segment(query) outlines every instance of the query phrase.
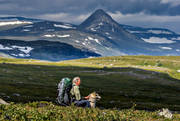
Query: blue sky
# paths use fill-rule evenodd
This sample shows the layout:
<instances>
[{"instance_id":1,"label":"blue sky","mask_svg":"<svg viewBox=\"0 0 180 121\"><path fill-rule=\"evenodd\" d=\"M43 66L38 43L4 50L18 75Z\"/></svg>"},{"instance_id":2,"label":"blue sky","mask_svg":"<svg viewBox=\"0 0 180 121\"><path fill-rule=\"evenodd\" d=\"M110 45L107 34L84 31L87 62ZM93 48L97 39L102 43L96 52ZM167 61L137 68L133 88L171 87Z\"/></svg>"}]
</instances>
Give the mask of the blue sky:
<instances>
[{"instance_id":1,"label":"blue sky","mask_svg":"<svg viewBox=\"0 0 180 121\"><path fill-rule=\"evenodd\" d=\"M105 10L107 12L118 22L122 24L126 24L139 26L150 27L164 27L169 28L174 31L180 33L180 0L0 0L0 16L22 16L29 17L46 19L51 20L68 22L76 24L80 23L88 17L91 13L100 8Z\"/></svg>"}]
</instances>

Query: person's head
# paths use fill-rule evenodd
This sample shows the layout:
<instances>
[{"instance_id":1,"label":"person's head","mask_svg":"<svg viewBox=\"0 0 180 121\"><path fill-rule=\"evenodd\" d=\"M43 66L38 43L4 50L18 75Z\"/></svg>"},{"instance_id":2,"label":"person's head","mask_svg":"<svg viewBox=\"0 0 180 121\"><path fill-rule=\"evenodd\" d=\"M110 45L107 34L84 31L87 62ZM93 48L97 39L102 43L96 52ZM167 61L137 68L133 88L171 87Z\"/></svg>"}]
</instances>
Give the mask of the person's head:
<instances>
[{"instance_id":1,"label":"person's head","mask_svg":"<svg viewBox=\"0 0 180 121\"><path fill-rule=\"evenodd\" d=\"M76 77L73 79L73 83L74 83L78 86L79 86L81 82L80 77Z\"/></svg>"}]
</instances>

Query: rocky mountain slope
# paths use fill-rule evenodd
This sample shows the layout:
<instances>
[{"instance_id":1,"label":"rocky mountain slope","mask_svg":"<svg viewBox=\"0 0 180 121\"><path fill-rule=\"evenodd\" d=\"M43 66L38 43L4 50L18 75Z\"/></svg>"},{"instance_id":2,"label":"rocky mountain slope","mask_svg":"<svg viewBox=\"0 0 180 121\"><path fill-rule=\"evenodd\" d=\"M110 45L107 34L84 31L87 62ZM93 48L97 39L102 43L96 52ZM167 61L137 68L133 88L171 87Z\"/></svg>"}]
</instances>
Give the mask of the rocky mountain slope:
<instances>
[{"instance_id":1,"label":"rocky mountain slope","mask_svg":"<svg viewBox=\"0 0 180 121\"><path fill-rule=\"evenodd\" d=\"M5 53L17 58L31 58L47 60L54 60L50 57L57 58L56 60L66 60L71 58L62 57L64 56L56 53L56 52L61 51L61 43L65 43L72 46L72 48L76 48L83 52L93 53L94 56L107 56L130 55L180 55L180 40L179 42L180 35L167 29L151 28L147 28L137 27L125 25L120 24L113 20L113 18L105 12L100 9L95 12L83 22L79 25L74 25L69 23L50 21L38 19L34 19L19 17L8 17L0 18L0 43L5 43L1 45L0 52ZM41 50L43 53L43 55L49 54L51 50L51 56L42 57L38 57L39 54L35 54L36 57L30 54L29 56L20 56L21 54L20 52L12 55L4 46L10 44L12 42L15 46L19 46L13 42L21 43L30 41L31 42L36 41L40 42L42 40L41 46L45 46L43 40L48 41L49 44L55 42L59 43L55 47L58 51L53 51L53 47L45 50ZM76 58L83 57L88 57L92 56L92 54L84 56L81 52L80 55L76 55L71 54ZM27 44L21 46L25 47Z\"/></svg>"}]
</instances>

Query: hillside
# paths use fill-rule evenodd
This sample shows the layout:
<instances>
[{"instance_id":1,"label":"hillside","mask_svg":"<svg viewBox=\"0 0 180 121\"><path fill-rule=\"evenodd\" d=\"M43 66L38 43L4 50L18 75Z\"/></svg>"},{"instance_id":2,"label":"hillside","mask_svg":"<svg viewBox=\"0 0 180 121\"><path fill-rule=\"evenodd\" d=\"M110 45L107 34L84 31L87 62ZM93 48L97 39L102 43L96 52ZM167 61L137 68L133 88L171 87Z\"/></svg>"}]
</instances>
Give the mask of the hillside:
<instances>
[{"instance_id":1,"label":"hillside","mask_svg":"<svg viewBox=\"0 0 180 121\"><path fill-rule=\"evenodd\" d=\"M98 92L103 98L99 103L98 101L98 107L105 108L112 108L116 107L122 109L127 108L131 108L135 102L136 106L136 109L140 109L155 110L163 108L168 108L172 110L180 110L180 97L178 96L180 92L180 74L178 71L180 67L180 58L177 56L160 57L156 56L121 56L117 57L113 57L93 58L76 60L59 62L52 62L32 60L14 59L0 58L0 96L4 99L9 101L20 102L39 101L43 100L56 102L55 101L57 94L57 85L61 78L66 77L72 78L76 76L80 76L82 80L81 90L83 97L94 91Z\"/></svg>"},{"instance_id":2,"label":"hillside","mask_svg":"<svg viewBox=\"0 0 180 121\"><path fill-rule=\"evenodd\" d=\"M69 66L88 67L101 68L108 67L112 68L113 67L130 67L137 68L154 71L160 72L167 73L171 76L175 78L180 79L180 73L177 71L180 70L180 56L143 56L139 55L141 56L121 56L103 57L94 58L80 59L66 61L56 62L43 61L35 60L29 59L31 60L25 59L13 59L1 58L0 62L4 62L18 64L28 64L43 65L62 66Z\"/></svg>"},{"instance_id":3,"label":"hillside","mask_svg":"<svg viewBox=\"0 0 180 121\"><path fill-rule=\"evenodd\" d=\"M14 57L21 58L25 58L29 59L34 58L32 59L47 60L47 57L49 61L55 61L77 59L81 58L96 57L101 55L88 51L84 51L80 49L76 48L71 45L65 43L57 42L51 42L43 40L33 41L28 41L7 40L3 39L5 40L0 40L0 48L1 52L5 53L6 55L10 55Z\"/></svg>"}]
</instances>

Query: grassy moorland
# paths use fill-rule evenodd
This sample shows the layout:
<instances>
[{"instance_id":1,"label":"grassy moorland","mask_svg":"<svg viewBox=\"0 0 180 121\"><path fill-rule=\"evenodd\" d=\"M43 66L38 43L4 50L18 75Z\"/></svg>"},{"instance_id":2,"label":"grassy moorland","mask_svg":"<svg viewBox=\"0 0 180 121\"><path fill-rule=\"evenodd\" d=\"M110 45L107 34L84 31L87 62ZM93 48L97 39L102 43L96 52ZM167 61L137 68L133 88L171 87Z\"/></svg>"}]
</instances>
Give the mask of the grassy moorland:
<instances>
[{"instance_id":1,"label":"grassy moorland","mask_svg":"<svg viewBox=\"0 0 180 121\"><path fill-rule=\"evenodd\" d=\"M24 64L42 65L57 66L69 66L88 67L100 68L107 67L111 67L109 68L116 67L129 67L138 68L160 72L167 73L171 76L175 78L180 79L180 73L177 72L177 70L180 70L180 56L116 56L112 57L108 57L92 58L75 60L56 62L40 61L36 60L18 59L14 59L0 58L0 63L5 63Z\"/></svg>"},{"instance_id":2,"label":"grassy moorland","mask_svg":"<svg viewBox=\"0 0 180 121\"><path fill-rule=\"evenodd\" d=\"M180 70L180 56L121 56L119 57L111 57L93 58L76 60L57 62L52 62L32 60L0 58L0 97L6 100L16 102L43 101L41 100L54 102L57 95L57 85L61 78L66 77L72 78L75 76L80 76L82 80L81 89L80 89L83 96L85 96L94 91L98 92L102 96L102 100L97 103L98 107L102 108L109 108L124 109L131 108L135 103L136 105L135 109L153 110L157 110L163 108L168 108L175 111L175 110L180 111L180 73L177 71ZM22 104L22 111L25 107ZM122 111L117 113L123 113ZM41 110L39 109L33 109L36 110ZM141 110L140 113L141 116Z\"/></svg>"}]
</instances>

